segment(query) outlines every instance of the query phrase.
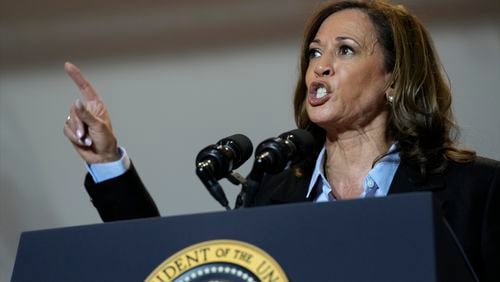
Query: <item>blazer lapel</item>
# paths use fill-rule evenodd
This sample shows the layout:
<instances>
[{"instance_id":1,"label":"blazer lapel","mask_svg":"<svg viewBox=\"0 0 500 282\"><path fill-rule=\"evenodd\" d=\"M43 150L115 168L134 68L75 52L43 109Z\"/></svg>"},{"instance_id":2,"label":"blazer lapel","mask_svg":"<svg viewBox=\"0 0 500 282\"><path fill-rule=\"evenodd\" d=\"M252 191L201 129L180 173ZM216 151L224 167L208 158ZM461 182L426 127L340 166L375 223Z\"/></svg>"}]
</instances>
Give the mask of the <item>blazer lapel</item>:
<instances>
[{"instance_id":1,"label":"blazer lapel","mask_svg":"<svg viewBox=\"0 0 500 282\"><path fill-rule=\"evenodd\" d=\"M310 177L302 177L292 176L286 181L280 183L278 188L276 192L271 196L270 200L272 204L278 204L298 202L312 201L313 200L306 197L310 180Z\"/></svg>"},{"instance_id":2,"label":"blazer lapel","mask_svg":"<svg viewBox=\"0 0 500 282\"><path fill-rule=\"evenodd\" d=\"M419 173L409 166L402 162L398 168L391 184L388 194L394 194L412 192L432 191L435 196L435 198L439 203L440 208L445 216L447 213L448 207L446 191L447 193L445 177L441 174L436 174L430 175L425 179L418 174Z\"/></svg>"},{"instance_id":3,"label":"blazer lapel","mask_svg":"<svg viewBox=\"0 0 500 282\"><path fill-rule=\"evenodd\" d=\"M397 170L392 182L388 194L394 194L410 192L428 191L432 191L443 190L445 187L445 182L444 178L442 174L438 174L430 175L425 179L418 174L419 173L403 162L401 162Z\"/></svg>"}]
</instances>

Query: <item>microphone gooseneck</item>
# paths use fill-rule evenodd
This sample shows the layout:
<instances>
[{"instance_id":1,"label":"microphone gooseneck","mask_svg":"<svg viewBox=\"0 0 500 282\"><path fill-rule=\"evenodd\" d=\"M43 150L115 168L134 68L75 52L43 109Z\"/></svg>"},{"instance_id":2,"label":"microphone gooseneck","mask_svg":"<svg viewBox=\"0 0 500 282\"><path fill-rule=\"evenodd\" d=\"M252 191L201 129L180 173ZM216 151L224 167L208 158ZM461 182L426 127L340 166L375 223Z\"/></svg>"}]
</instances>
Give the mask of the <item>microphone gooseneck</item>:
<instances>
[{"instance_id":1,"label":"microphone gooseneck","mask_svg":"<svg viewBox=\"0 0 500 282\"><path fill-rule=\"evenodd\" d=\"M251 141L245 136L241 134L236 134L220 140L216 144L207 146L199 152L196 158L196 173L211 195L223 206L227 209L231 209L229 207L228 201L222 188L218 182L221 179L228 176L232 171L240 166L251 156L253 149Z\"/></svg>"}]
</instances>

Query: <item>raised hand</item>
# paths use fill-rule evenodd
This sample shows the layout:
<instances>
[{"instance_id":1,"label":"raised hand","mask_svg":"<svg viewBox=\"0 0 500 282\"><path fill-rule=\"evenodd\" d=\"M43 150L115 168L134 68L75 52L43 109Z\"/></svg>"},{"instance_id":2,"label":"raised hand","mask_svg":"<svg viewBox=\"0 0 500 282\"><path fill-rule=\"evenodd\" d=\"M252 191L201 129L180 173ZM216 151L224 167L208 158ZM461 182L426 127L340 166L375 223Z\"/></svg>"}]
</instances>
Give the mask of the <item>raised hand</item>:
<instances>
[{"instance_id":1,"label":"raised hand","mask_svg":"<svg viewBox=\"0 0 500 282\"><path fill-rule=\"evenodd\" d=\"M91 85L76 66L71 63L66 62L64 67L67 73L75 83L82 94L83 100L78 99L70 107L68 116L64 125L64 134L70 140L81 157L89 164L115 161L120 158L116 137L113 134L111 122L106 106L102 100Z\"/></svg>"}]
</instances>

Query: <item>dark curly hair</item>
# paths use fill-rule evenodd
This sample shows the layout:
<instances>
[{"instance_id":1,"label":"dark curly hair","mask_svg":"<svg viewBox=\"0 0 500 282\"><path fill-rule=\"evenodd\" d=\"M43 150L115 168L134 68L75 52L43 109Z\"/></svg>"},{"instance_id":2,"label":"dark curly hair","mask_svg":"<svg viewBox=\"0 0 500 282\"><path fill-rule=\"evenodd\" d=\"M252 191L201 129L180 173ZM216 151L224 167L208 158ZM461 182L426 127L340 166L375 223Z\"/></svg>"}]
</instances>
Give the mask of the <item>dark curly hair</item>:
<instances>
[{"instance_id":1,"label":"dark curly hair","mask_svg":"<svg viewBox=\"0 0 500 282\"><path fill-rule=\"evenodd\" d=\"M305 81L305 76L309 63L308 48L324 20L334 13L347 9L359 9L368 15L377 32L377 38L383 49L385 70L392 74L389 86L394 88L394 102L388 105L390 109L386 132L388 139L398 141L401 160L419 170L421 175L425 177L429 173L441 173L446 167L447 161L468 162L475 158L475 152L455 147L458 131L451 109L451 92L443 68L435 51L429 34L420 21L403 7L376 0L377 1L346 1L324 4L310 19L305 31L300 57L300 74L296 87L294 98L295 121L298 127L310 131L321 145L325 142L325 131L317 125L311 122L306 111L307 87Z\"/></svg>"}]
</instances>

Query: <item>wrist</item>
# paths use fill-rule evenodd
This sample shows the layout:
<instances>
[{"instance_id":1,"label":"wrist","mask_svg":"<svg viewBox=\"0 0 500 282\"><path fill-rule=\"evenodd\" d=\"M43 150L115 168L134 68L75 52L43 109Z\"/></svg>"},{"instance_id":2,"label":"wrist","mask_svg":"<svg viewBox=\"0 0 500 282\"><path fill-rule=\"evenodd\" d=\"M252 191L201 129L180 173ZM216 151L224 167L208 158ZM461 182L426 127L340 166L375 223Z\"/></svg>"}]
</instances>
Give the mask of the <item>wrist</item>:
<instances>
[{"instance_id":1,"label":"wrist","mask_svg":"<svg viewBox=\"0 0 500 282\"><path fill-rule=\"evenodd\" d=\"M116 146L115 149L103 155L102 159L102 163L106 163L118 161L122 157L122 153L118 146Z\"/></svg>"},{"instance_id":2,"label":"wrist","mask_svg":"<svg viewBox=\"0 0 500 282\"><path fill-rule=\"evenodd\" d=\"M119 150L121 158L118 160L113 162L99 163L90 164L92 163L85 163L88 171L92 177L95 183L99 183L106 180L119 176L125 173L129 169L131 164L129 158L125 149L119 146Z\"/></svg>"}]
</instances>

